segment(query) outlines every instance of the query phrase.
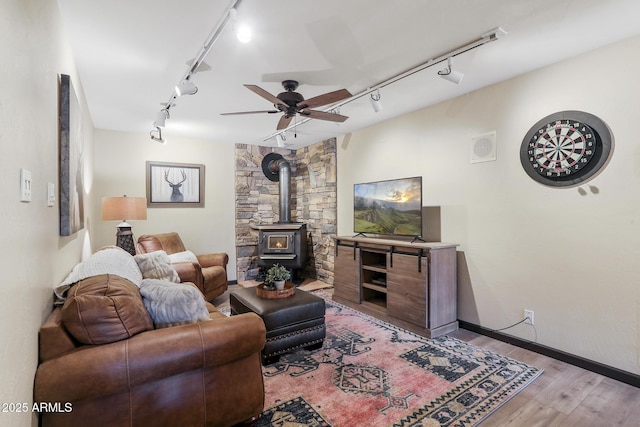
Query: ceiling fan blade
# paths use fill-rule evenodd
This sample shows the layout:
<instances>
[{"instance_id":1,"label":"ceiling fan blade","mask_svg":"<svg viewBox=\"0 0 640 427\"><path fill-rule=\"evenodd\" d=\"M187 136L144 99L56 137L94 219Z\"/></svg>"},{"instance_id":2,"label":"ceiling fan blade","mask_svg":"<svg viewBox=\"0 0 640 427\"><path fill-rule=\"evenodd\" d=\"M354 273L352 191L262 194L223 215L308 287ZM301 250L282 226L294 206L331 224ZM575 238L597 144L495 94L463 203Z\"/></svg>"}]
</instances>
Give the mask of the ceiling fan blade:
<instances>
[{"instance_id":1,"label":"ceiling fan blade","mask_svg":"<svg viewBox=\"0 0 640 427\"><path fill-rule=\"evenodd\" d=\"M244 86L246 87L258 95L269 101L275 105L282 105L288 108L287 104L275 96L260 87L256 85L251 85L245 84Z\"/></svg>"},{"instance_id":2,"label":"ceiling fan blade","mask_svg":"<svg viewBox=\"0 0 640 427\"><path fill-rule=\"evenodd\" d=\"M314 110L304 110L299 112L302 115L310 118L323 120L335 122L343 122L348 119L348 116L341 115L339 114L320 111Z\"/></svg>"},{"instance_id":3,"label":"ceiling fan blade","mask_svg":"<svg viewBox=\"0 0 640 427\"><path fill-rule=\"evenodd\" d=\"M283 115L279 121L277 125L277 130L280 130L284 129L288 127L293 117L291 116Z\"/></svg>"},{"instance_id":4,"label":"ceiling fan blade","mask_svg":"<svg viewBox=\"0 0 640 427\"><path fill-rule=\"evenodd\" d=\"M348 90L344 89L340 89L332 92L327 93L299 102L297 105L298 108L313 108L334 103L351 97L353 96Z\"/></svg>"},{"instance_id":5,"label":"ceiling fan blade","mask_svg":"<svg viewBox=\"0 0 640 427\"><path fill-rule=\"evenodd\" d=\"M267 113L271 114L274 113L278 113L281 111L277 110L262 110L258 111L251 111L237 112L233 112L221 113L221 115L239 115L250 114Z\"/></svg>"}]
</instances>

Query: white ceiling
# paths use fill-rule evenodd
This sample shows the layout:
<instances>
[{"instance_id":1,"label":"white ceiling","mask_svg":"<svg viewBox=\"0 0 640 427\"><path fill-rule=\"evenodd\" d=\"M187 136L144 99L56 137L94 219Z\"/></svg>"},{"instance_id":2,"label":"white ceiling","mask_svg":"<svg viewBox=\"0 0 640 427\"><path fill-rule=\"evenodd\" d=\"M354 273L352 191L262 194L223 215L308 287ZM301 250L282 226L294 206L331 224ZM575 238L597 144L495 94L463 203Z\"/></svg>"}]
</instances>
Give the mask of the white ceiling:
<instances>
[{"instance_id":1,"label":"white ceiling","mask_svg":"<svg viewBox=\"0 0 640 427\"><path fill-rule=\"evenodd\" d=\"M297 148L360 129L384 120L419 109L640 33L640 2L636 0L314 0L243 0L238 8L238 18L253 28L253 39L248 45L239 42L228 24L204 60L211 70L199 71L190 79L200 88L196 95L177 98L162 135L170 142L172 137L198 138L218 143L242 143L276 146L274 135L280 114L223 116L219 113L270 109L274 106L242 85L255 84L275 95L282 91L281 81L289 78L301 82L297 91L309 98L344 87L355 95L417 65L443 55L476 40L489 31L501 26L509 35L454 58L454 68L466 74L460 86L438 78L437 73L446 64L438 64L381 89L383 110L375 114L366 95L340 107L339 113L351 117L343 123L309 120L286 134L289 148ZM148 133L162 105L171 99L174 86L179 83L230 5L229 0L109 0L58 0L95 128Z\"/></svg>"}]
</instances>

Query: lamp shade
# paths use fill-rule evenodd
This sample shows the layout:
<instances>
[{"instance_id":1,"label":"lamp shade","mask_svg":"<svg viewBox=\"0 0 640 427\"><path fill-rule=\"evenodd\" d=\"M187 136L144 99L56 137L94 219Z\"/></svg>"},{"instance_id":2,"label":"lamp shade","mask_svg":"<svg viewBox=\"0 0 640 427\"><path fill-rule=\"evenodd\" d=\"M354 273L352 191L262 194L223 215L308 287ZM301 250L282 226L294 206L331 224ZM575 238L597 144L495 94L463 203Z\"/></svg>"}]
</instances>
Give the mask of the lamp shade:
<instances>
[{"instance_id":1,"label":"lamp shade","mask_svg":"<svg viewBox=\"0 0 640 427\"><path fill-rule=\"evenodd\" d=\"M102 217L103 221L107 221L118 220L122 221L131 220L147 220L146 197L124 197L102 197Z\"/></svg>"}]
</instances>

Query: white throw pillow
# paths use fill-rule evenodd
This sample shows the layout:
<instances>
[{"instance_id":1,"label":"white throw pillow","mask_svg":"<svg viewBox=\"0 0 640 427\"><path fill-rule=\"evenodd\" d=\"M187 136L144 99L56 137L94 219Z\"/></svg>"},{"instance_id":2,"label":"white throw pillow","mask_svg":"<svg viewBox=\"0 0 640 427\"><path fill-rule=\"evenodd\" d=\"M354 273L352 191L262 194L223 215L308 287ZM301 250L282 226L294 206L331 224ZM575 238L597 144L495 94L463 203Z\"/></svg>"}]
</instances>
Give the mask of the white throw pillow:
<instances>
[{"instance_id":1,"label":"white throw pillow","mask_svg":"<svg viewBox=\"0 0 640 427\"><path fill-rule=\"evenodd\" d=\"M143 279L140 289L144 304L152 319L156 328L161 328L185 324L196 323L209 320L209 315L203 295L196 287L188 283L175 283L167 281L154 279Z\"/></svg>"},{"instance_id":2,"label":"white throw pillow","mask_svg":"<svg viewBox=\"0 0 640 427\"><path fill-rule=\"evenodd\" d=\"M152 279L167 280L178 284L180 281L178 274L171 264L169 257L165 251L155 251L148 253L135 255L134 258L138 265L142 274L143 279Z\"/></svg>"},{"instance_id":3,"label":"white throw pillow","mask_svg":"<svg viewBox=\"0 0 640 427\"><path fill-rule=\"evenodd\" d=\"M198 260L196 256L192 251L186 250L186 251L170 254L168 256L170 260L171 263L186 262L198 263Z\"/></svg>"}]
</instances>

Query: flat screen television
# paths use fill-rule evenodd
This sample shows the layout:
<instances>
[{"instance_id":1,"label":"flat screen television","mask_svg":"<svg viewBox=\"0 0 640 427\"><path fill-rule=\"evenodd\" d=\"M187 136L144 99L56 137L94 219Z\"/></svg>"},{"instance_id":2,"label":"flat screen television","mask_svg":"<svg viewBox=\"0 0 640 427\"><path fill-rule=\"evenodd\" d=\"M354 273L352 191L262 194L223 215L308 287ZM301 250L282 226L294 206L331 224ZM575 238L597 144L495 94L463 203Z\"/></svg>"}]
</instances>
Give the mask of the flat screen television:
<instances>
[{"instance_id":1,"label":"flat screen television","mask_svg":"<svg viewBox=\"0 0 640 427\"><path fill-rule=\"evenodd\" d=\"M379 234L420 237L422 233L422 177L406 178L364 183L354 184L354 232L361 234Z\"/></svg>"}]
</instances>

